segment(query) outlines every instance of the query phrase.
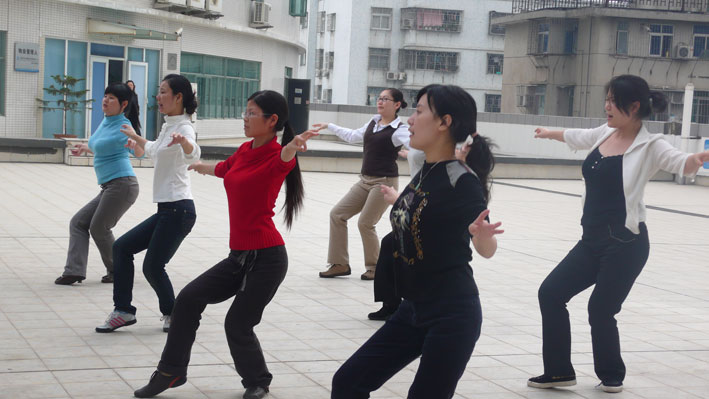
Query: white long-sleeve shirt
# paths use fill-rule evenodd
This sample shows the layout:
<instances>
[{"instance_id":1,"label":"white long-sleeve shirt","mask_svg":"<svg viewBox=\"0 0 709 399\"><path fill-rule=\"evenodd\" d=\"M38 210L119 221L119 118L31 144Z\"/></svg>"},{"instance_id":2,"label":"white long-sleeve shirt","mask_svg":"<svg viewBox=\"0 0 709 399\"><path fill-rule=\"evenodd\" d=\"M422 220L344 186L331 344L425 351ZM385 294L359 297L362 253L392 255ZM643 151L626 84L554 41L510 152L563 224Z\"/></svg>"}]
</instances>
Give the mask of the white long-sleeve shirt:
<instances>
[{"instance_id":1,"label":"white long-sleeve shirt","mask_svg":"<svg viewBox=\"0 0 709 399\"><path fill-rule=\"evenodd\" d=\"M376 123L373 130L375 134L386 127L391 126L397 129L392 136L392 142L394 146L405 146L408 150L409 146L410 134L408 125L404 124L399 117L398 117L388 124L384 125L380 124L382 116L377 114L359 129L350 129L338 126L332 123L328 123L328 129L334 132L341 139L349 143L359 142L363 141L364 135L369 125L373 120Z\"/></svg>"},{"instance_id":2,"label":"white long-sleeve shirt","mask_svg":"<svg viewBox=\"0 0 709 399\"><path fill-rule=\"evenodd\" d=\"M683 175L685 164L690 154L678 150L663 138L663 134L650 134L644 123L634 141L623 155L622 170L626 212L626 218L625 227L639 235L639 223L646 221L646 210L643 200L643 195L646 184L660 169L670 173ZM605 125L592 129L568 129L564 131L563 136L564 140L571 149L576 150L588 149L592 151L607 139L616 129ZM586 201L584 195L581 202Z\"/></svg>"},{"instance_id":3,"label":"white long-sleeve shirt","mask_svg":"<svg viewBox=\"0 0 709 399\"><path fill-rule=\"evenodd\" d=\"M201 153L200 147L196 143L196 133L188 115L179 115L175 116L166 116L165 121L159 134L155 141L148 141L145 145L145 154L153 160L154 164L153 197L153 203L171 202L186 199L193 199L191 191L191 180L187 169L190 164L199 160ZM167 147L172 140L171 133L178 133L185 137L193 147L193 151L189 154L185 154L181 145L177 144Z\"/></svg>"}]
</instances>

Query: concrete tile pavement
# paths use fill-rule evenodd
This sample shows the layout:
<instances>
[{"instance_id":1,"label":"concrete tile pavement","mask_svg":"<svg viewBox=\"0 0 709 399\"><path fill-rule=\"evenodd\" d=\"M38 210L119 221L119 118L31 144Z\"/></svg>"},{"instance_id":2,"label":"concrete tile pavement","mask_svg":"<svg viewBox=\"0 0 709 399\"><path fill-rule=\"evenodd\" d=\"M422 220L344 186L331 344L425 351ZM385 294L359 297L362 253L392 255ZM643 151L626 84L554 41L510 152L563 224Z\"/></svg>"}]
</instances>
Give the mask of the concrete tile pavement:
<instances>
[{"instance_id":1,"label":"concrete tile pavement","mask_svg":"<svg viewBox=\"0 0 709 399\"><path fill-rule=\"evenodd\" d=\"M90 250L88 277L83 283L71 287L55 286L52 281L61 274L68 244L68 222L75 211L99 192L92 168L59 165L1 163L0 168L0 346L0 398L131 398L133 389L145 383L157 363L164 343L156 297L142 275L137 273L134 294L138 323L111 334L96 334L92 329L101 323L111 309L111 286L99 283L104 270L95 247ZM584 189L579 181L501 180L493 188L492 219L503 221L506 232L500 239L499 251L491 261L475 257L473 264L484 311L483 333L457 390L456 398L605 398L608 394L596 391L586 307L589 292L582 293L569 304L573 335L573 357L580 383L566 390L542 391L526 388L525 379L541 372L541 322L535 293L541 281L580 237L580 201L576 196ZM647 211L652 254L618 318L628 374L625 391L613 398L709 398L709 218L709 188L684 186L658 181L647 186L646 203L663 209ZM353 222L349 233L353 276L331 280L319 279L316 273L324 268L328 230L328 212L358 177L350 174L305 173L306 207L289 233L281 225L290 258L290 272L256 329L274 377L271 398L328 398L332 372L381 325L366 319L366 314L378 308L372 301L371 282L360 281L357 273L363 270L362 245ZM228 223L226 199L220 179L192 176L198 217L196 226L168 267L176 291L228 253ZM160 395L167 398L240 398L242 387L232 365L223 330L223 321L229 302L208 307L197 336L187 385ZM117 237L154 212L151 200L152 169L137 169L142 194L113 231ZM404 398L417 366L415 361L372 395L376 398ZM382 236L391 229L385 219L377 227ZM142 254L136 257L136 265L142 264Z\"/></svg>"}]
</instances>

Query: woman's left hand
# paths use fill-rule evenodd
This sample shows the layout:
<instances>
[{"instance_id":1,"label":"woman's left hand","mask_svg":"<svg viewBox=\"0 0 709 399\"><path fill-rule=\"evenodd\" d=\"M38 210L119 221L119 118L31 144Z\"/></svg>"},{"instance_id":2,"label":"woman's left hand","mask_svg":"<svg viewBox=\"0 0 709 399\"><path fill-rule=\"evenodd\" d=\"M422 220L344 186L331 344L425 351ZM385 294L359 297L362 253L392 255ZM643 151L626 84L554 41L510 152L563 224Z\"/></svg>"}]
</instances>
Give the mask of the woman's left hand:
<instances>
[{"instance_id":1,"label":"woman's left hand","mask_svg":"<svg viewBox=\"0 0 709 399\"><path fill-rule=\"evenodd\" d=\"M481 212L474 222L470 224L468 228L469 232L473 237L477 237L479 239L484 239L492 237L496 235L504 232L504 230L497 228L501 226L501 222L491 224L484 219L489 215L490 211L491 210L487 209Z\"/></svg>"},{"instance_id":2,"label":"woman's left hand","mask_svg":"<svg viewBox=\"0 0 709 399\"><path fill-rule=\"evenodd\" d=\"M125 125L121 125L121 127L120 131L127 136L135 140L136 137L140 137L138 135L132 126L133 125L127 124L123 124Z\"/></svg>"},{"instance_id":3,"label":"woman's left hand","mask_svg":"<svg viewBox=\"0 0 709 399\"><path fill-rule=\"evenodd\" d=\"M307 151L307 141L311 138L319 134L315 130L309 130L295 136L287 145L292 149L298 152L303 152Z\"/></svg>"},{"instance_id":4,"label":"woman's left hand","mask_svg":"<svg viewBox=\"0 0 709 399\"><path fill-rule=\"evenodd\" d=\"M129 138L128 140L127 138L127 144L126 142L125 147L135 152L137 144L138 143L134 140Z\"/></svg>"},{"instance_id":5,"label":"woman's left hand","mask_svg":"<svg viewBox=\"0 0 709 399\"><path fill-rule=\"evenodd\" d=\"M176 144L180 144L180 145L187 141L185 137L179 133L176 133L176 132L171 134L172 141L168 144L168 148L169 147Z\"/></svg>"}]
</instances>

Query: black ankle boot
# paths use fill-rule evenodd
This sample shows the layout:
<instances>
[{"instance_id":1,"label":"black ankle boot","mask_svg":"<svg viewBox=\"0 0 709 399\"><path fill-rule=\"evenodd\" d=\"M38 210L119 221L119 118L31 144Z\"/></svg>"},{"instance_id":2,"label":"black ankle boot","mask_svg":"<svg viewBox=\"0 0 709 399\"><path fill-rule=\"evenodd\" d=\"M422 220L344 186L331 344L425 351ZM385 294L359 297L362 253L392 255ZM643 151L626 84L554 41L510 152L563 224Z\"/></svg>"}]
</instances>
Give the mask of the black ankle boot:
<instances>
[{"instance_id":1,"label":"black ankle boot","mask_svg":"<svg viewBox=\"0 0 709 399\"><path fill-rule=\"evenodd\" d=\"M256 386L258 387L251 387L247 388L242 398L245 399L260 399L264 398L268 395L269 389L268 387L260 387Z\"/></svg>"},{"instance_id":2,"label":"black ankle boot","mask_svg":"<svg viewBox=\"0 0 709 399\"><path fill-rule=\"evenodd\" d=\"M138 398L148 398L153 397L170 388L174 388L183 385L187 380L185 376L167 376L157 370L152 375L148 384L134 392L134 396Z\"/></svg>"},{"instance_id":3,"label":"black ankle boot","mask_svg":"<svg viewBox=\"0 0 709 399\"><path fill-rule=\"evenodd\" d=\"M382 321L387 320L395 313L398 308L399 304L397 302L396 304L384 303L381 309L377 311L368 314L368 318L371 320L378 320Z\"/></svg>"},{"instance_id":4,"label":"black ankle boot","mask_svg":"<svg viewBox=\"0 0 709 399\"><path fill-rule=\"evenodd\" d=\"M66 275L62 275L55 280L55 284L60 285L71 285L76 282L81 283L85 278L86 277L78 276Z\"/></svg>"}]
</instances>

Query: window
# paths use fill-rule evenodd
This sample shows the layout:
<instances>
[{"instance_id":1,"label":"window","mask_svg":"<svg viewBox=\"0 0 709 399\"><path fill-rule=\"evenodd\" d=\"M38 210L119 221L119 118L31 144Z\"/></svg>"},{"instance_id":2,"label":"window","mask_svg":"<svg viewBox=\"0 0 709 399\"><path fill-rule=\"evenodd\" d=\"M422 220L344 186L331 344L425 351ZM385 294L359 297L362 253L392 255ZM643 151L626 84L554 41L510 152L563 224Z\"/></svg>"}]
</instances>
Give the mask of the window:
<instances>
[{"instance_id":1,"label":"window","mask_svg":"<svg viewBox=\"0 0 709 399\"><path fill-rule=\"evenodd\" d=\"M445 72L453 72L458 70L459 57L459 53L416 50L405 50L401 49L399 55L399 70L409 69L422 70L429 70Z\"/></svg>"},{"instance_id":2,"label":"window","mask_svg":"<svg viewBox=\"0 0 709 399\"><path fill-rule=\"evenodd\" d=\"M332 70L334 66L334 52L328 52L327 59L327 68L325 69Z\"/></svg>"},{"instance_id":3,"label":"window","mask_svg":"<svg viewBox=\"0 0 709 399\"><path fill-rule=\"evenodd\" d=\"M322 99L322 85L316 85L315 92L315 99L319 101Z\"/></svg>"},{"instance_id":4,"label":"window","mask_svg":"<svg viewBox=\"0 0 709 399\"><path fill-rule=\"evenodd\" d=\"M336 14L334 13L327 15L327 30L331 32L334 32L336 27Z\"/></svg>"},{"instance_id":5,"label":"window","mask_svg":"<svg viewBox=\"0 0 709 399\"><path fill-rule=\"evenodd\" d=\"M307 53L304 52L299 54L299 65L302 66L306 66L307 58Z\"/></svg>"},{"instance_id":6,"label":"window","mask_svg":"<svg viewBox=\"0 0 709 399\"><path fill-rule=\"evenodd\" d=\"M387 88L383 87L367 87L367 97L365 105L372 106L376 105L377 104L377 100L381 92L385 90Z\"/></svg>"},{"instance_id":7,"label":"window","mask_svg":"<svg viewBox=\"0 0 709 399\"><path fill-rule=\"evenodd\" d=\"M694 46L693 55L694 57L709 58L709 25L695 25L693 30L694 32L694 38L693 42Z\"/></svg>"},{"instance_id":8,"label":"window","mask_svg":"<svg viewBox=\"0 0 709 399\"><path fill-rule=\"evenodd\" d=\"M487 54L487 74L496 74L500 75L503 71L503 64L504 54Z\"/></svg>"},{"instance_id":9,"label":"window","mask_svg":"<svg viewBox=\"0 0 709 399\"><path fill-rule=\"evenodd\" d=\"M549 39L550 23L540 23L537 27L537 40L536 53L541 54L548 53L549 43Z\"/></svg>"},{"instance_id":10,"label":"window","mask_svg":"<svg viewBox=\"0 0 709 399\"><path fill-rule=\"evenodd\" d=\"M545 109L545 103L546 85L539 85L537 86L533 86L532 96L533 100L532 109L534 114L539 115L544 115Z\"/></svg>"},{"instance_id":11,"label":"window","mask_svg":"<svg viewBox=\"0 0 709 399\"><path fill-rule=\"evenodd\" d=\"M694 96L692 110L692 122L705 124L709 124L709 91L695 91Z\"/></svg>"},{"instance_id":12,"label":"window","mask_svg":"<svg viewBox=\"0 0 709 399\"><path fill-rule=\"evenodd\" d=\"M0 115L5 116L5 80L6 50L6 31L0 31Z\"/></svg>"},{"instance_id":13,"label":"window","mask_svg":"<svg viewBox=\"0 0 709 399\"><path fill-rule=\"evenodd\" d=\"M259 90L260 85L261 63L252 61L203 55L183 52L181 56L181 73L193 83L197 83L198 89L198 94L200 105L197 110L197 114L200 119L234 119L239 118L246 107L247 98L253 93Z\"/></svg>"},{"instance_id":14,"label":"window","mask_svg":"<svg viewBox=\"0 0 709 399\"><path fill-rule=\"evenodd\" d=\"M315 68L319 70L323 69L324 59L324 50L322 49L317 49L315 63Z\"/></svg>"},{"instance_id":15,"label":"window","mask_svg":"<svg viewBox=\"0 0 709 399\"><path fill-rule=\"evenodd\" d=\"M388 70L389 68L390 55L391 51L390 49L374 48L369 48L369 56L368 69L379 69Z\"/></svg>"},{"instance_id":16,"label":"window","mask_svg":"<svg viewBox=\"0 0 709 399\"><path fill-rule=\"evenodd\" d=\"M628 24L627 22L619 22L617 27L616 42L616 54L627 55L628 53L628 41L629 37Z\"/></svg>"},{"instance_id":17,"label":"window","mask_svg":"<svg viewBox=\"0 0 709 399\"><path fill-rule=\"evenodd\" d=\"M498 113L501 112L501 95L497 94L485 94L485 112L494 112Z\"/></svg>"},{"instance_id":18,"label":"window","mask_svg":"<svg viewBox=\"0 0 709 399\"><path fill-rule=\"evenodd\" d=\"M286 65L284 72L284 76L288 78L292 78L293 76L293 68L291 67L287 67Z\"/></svg>"},{"instance_id":19,"label":"window","mask_svg":"<svg viewBox=\"0 0 709 399\"><path fill-rule=\"evenodd\" d=\"M325 33L326 23L326 12L322 11L318 13L317 32L321 33Z\"/></svg>"},{"instance_id":20,"label":"window","mask_svg":"<svg viewBox=\"0 0 709 399\"><path fill-rule=\"evenodd\" d=\"M565 30L564 43L564 54L574 54L576 51L577 45L578 27L577 23L573 22L573 23L567 25Z\"/></svg>"},{"instance_id":21,"label":"window","mask_svg":"<svg viewBox=\"0 0 709 399\"><path fill-rule=\"evenodd\" d=\"M573 116L573 108L574 100L575 86L562 86L558 88L557 109L555 115L562 116Z\"/></svg>"},{"instance_id":22,"label":"window","mask_svg":"<svg viewBox=\"0 0 709 399\"><path fill-rule=\"evenodd\" d=\"M494 18L503 16L510 15L509 13L505 13L493 11L489 11L489 35L498 35L505 36L505 25L494 24L492 22Z\"/></svg>"},{"instance_id":23,"label":"window","mask_svg":"<svg viewBox=\"0 0 709 399\"><path fill-rule=\"evenodd\" d=\"M332 89L325 89L323 93L323 102L328 103L332 103Z\"/></svg>"},{"instance_id":24,"label":"window","mask_svg":"<svg viewBox=\"0 0 709 399\"><path fill-rule=\"evenodd\" d=\"M392 24L392 8L380 8L374 7L371 9L372 13L370 27L371 30L391 30Z\"/></svg>"},{"instance_id":25,"label":"window","mask_svg":"<svg viewBox=\"0 0 709 399\"><path fill-rule=\"evenodd\" d=\"M673 25L650 24L650 55L670 58L671 56L673 33Z\"/></svg>"},{"instance_id":26,"label":"window","mask_svg":"<svg viewBox=\"0 0 709 399\"><path fill-rule=\"evenodd\" d=\"M289 14L294 17L296 16L303 17L307 15L307 0L289 0Z\"/></svg>"},{"instance_id":27,"label":"window","mask_svg":"<svg viewBox=\"0 0 709 399\"><path fill-rule=\"evenodd\" d=\"M419 30L443 32L460 32L462 28L462 11L456 10L430 9L426 8L403 8L401 11L401 29L406 30L412 29Z\"/></svg>"}]
</instances>

